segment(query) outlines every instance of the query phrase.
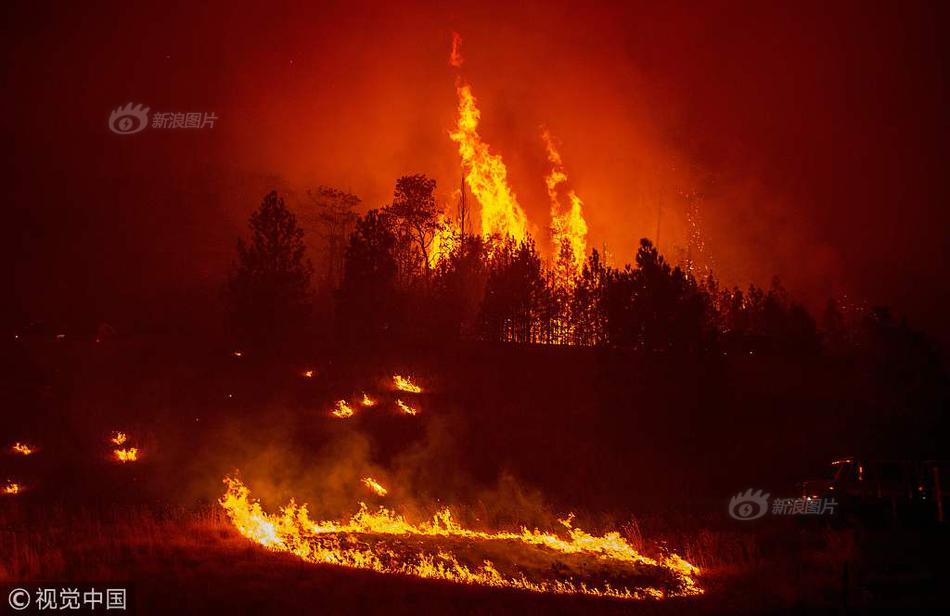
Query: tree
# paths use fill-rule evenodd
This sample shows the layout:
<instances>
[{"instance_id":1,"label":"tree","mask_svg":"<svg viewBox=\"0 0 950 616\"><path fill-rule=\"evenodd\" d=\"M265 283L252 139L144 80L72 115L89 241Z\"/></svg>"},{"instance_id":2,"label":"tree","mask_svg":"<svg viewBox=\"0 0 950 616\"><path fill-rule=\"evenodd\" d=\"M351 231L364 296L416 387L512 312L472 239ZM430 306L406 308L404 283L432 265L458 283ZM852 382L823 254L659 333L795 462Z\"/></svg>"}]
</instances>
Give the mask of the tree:
<instances>
[{"instance_id":1,"label":"tree","mask_svg":"<svg viewBox=\"0 0 950 616\"><path fill-rule=\"evenodd\" d=\"M396 286L397 265L395 256L396 240L389 218L378 210L371 210L358 219L346 251L343 276L338 293L337 321L341 330L354 339L363 339L382 336L393 328L393 321L399 321L399 304Z\"/></svg>"},{"instance_id":2,"label":"tree","mask_svg":"<svg viewBox=\"0 0 950 616\"><path fill-rule=\"evenodd\" d=\"M227 291L233 322L240 342L248 347L263 351L277 350L299 335L306 323L310 306L312 267L310 260L305 255L304 232L298 225L294 214L288 210L282 198L273 190L263 200L260 206L249 218L250 242L239 238L237 244L238 259L232 270Z\"/></svg>"},{"instance_id":3,"label":"tree","mask_svg":"<svg viewBox=\"0 0 950 616\"><path fill-rule=\"evenodd\" d=\"M433 238L439 228L438 209L434 195L436 181L421 174L402 176L397 180L392 203L386 209L386 213L393 218L396 231L399 239L410 244L414 248L407 253L413 256L408 264L410 270L421 269L428 279L430 268L429 253Z\"/></svg>"},{"instance_id":4,"label":"tree","mask_svg":"<svg viewBox=\"0 0 950 616\"><path fill-rule=\"evenodd\" d=\"M449 254L438 262L434 284L435 297L438 308L437 318L441 330L456 338L471 336L476 332L479 313L486 286L488 263L487 252L488 246L481 236L460 234L459 239Z\"/></svg>"},{"instance_id":5,"label":"tree","mask_svg":"<svg viewBox=\"0 0 950 616\"><path fill-rule=\"evenodd\" d=\"M570 313L574 327L574 343L585 345L600 345L607 343L606 314L606 289L611 270L602 260L598 251L594 249L586 261L572 293Z\"/></svg>"},{"instance_id":6,"label":"tree","mask_svg":"<svg viewBox=\"0 0 950 616\"><path fill-rule=\"evenodd\" d=\"M326 243L327 257L325 279L328 285L335 288L339 283L342 276L343 264L343 254L349 234L357 219L356 209L361 202L359 197L338 189L326 186L319 186L316 190L307 192L316 209L316 220L320 228L321 237Z\"/></svg>"},{"instance_id":7,"label":"tree","mask_svg":"<svg viewBox=\"0 0 950 616\"><path fill-rule=\"evenodd\" d=\"M517 245L510 236L498 241L491 249L489 268L481 311L481 323L486 337L491 340L528 343L542 341L541 331L542 319L550 314L550 295L543 271L541 259L530 235Z\"/></svg>"}]
</instances>

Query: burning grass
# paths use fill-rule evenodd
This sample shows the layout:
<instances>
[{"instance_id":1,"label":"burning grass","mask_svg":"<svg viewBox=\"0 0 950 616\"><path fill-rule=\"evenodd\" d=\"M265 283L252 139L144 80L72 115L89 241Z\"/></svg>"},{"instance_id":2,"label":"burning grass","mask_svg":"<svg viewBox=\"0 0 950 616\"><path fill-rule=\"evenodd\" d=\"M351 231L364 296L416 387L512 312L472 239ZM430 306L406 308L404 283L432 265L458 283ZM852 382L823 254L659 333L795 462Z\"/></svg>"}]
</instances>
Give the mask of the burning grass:
<instances>
[{"instance_id":1,"label":"burning grass","mask_svg":"<svg viewBox=\"0 0 950 616\"><path fill-rule=\"evenodd\" d=\"M353 409L346 400L341 399L336 402L334 409L331 413L332 416L338 418L343 419L352 417L355 413Z\"/></svg>"},{"instance_id":2,"label":"burning grass","mask_svg":"<svg viewBox=\"0 0 950 616\"><path fill-rule=\"evenodd\" d=\"M112 451L115 460L122 463L133 462L138 461L140 456L138 448L132 447L127 448L118 448Z\"/></svg>"},{"instance_id":3,"label":"burning grass","mask_svg":"<svg viewBox=\"0 0 950 616\"><path fill-rule=\"evenodd\" d=\"M11 452L17 455L28 456L34 454L39 450L35 446L20 442L15 442L11 447Z\"/></svg>"},{"instance_id":4,"label":"burning grass","mask_svg":"<svg viewBox=\"0 0 950 616\"><path fill-rule=\"evenodd\" d=\"M422 388L413 382L410 377L405 377L398 375L393 375L393 383L395 388L400 391L411 393L422 393Z\"/></svg>"},{"instance_id":5,"label":"burning grass","mask_svg":"<svg viewBox=\"0 0 950 616\"><path fill-rule=\"evenodd\" d=\"M509 588L543 593L591 595L625 599L660 598L702 594L695 581L700 570L673 553L658 560L640 554L615 531L597 537L573 526L570 519L562 521L566 536L524 528L519 532L487 532L465 528L455 521L447 508L437 513L431 521L415 524L384 507L373 513L364 505L348 521L311 521L306 505L298 506L292 501L277 514L267 514L238 479L226 478L227 490L220 502L240 534L271 550L293 554L306 562L332 564L346 567L497 588Z\"/></svg>"},{"instance_id":6,"label":"burning grass","mask_svg":"<svg viewBox=\"0 0 950 616\"><path fill-rule=\"evenodd\" d=\"M413 416L417 415L419 411L415 408L402 401L401 399L397 399L395 403L400 412L405 415Z\"/></svg>"}]
</instances>

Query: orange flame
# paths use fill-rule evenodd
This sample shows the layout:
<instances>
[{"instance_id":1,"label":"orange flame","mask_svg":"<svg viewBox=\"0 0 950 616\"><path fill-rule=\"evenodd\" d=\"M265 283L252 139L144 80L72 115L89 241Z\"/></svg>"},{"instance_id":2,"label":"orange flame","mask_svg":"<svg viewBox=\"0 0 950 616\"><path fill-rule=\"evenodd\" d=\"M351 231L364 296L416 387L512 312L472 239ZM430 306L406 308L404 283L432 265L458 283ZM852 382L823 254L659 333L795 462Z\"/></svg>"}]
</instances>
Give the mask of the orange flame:
<instances>
[{"instance_id":1,"label":"orange flame","mask_svg":"<svg viewBox=\"0 0 950 616\"><path fill-rule=\"evenodd\" d=\"M113 444L118 445L123 445L127 440L127 436L124 432L118 431L114 431L110 439Z\"/></svg>"},{"instance_id":2,"label":"orange flame","mask_svg":"<svg viewBox=\"0 0 950 616\"><path fill-rule=\"evenodd\" d=\"M362 406L369 408L375 406L378 402L369 396L365 392L362 394L362 398L360 402Z\"/></svg>"},{"instance_id":3,"label":"orange flame","mask_svg":"<svg viewBox=\"0 0 950 616\"><path fill-rule=\"evenodd\" d=\"M397 406L403 414L413 416L418 414L418 410L412 407L405 403L401 400L397 399L396 404Z\"/></svg>"},{"instance_id":4,"label":"orange flame","mask_svg":"<svg viewBox=\"0 0 950 616\"><path fill-rule=\"evenodd\" d=\"M224 480L228 489L219 501L232 523L243 536L271 550L293 554L305 561L470 584L560 594L580 594L632 599L695 595L704 592L695 583L700 570L675 554L657 559L641 555L615 531L598 537L572 526L570 520L563 521L566 536L524 528L519 532L484 532L467 528L455 521L449 509L442 509L428 522L413 524L397 513L381 507L374 514L362 503L358 512L343 522L310 520L307 505L298 506L292 501L278 513L268 515L239 480L228 477ZM538 551L538 558L557 559L556 565L534 573L522 571L504 573L490 561L482 560L480 565L463 563L463 552L504 545ZM652 587L640 588L614 587L608 582L590 584L576 581L562 572L561 559L590 558L602 569L610 568L612 578L627 573L635 577L648 572L667 581L663 589ZM399 540L395 547L387 547L386 540L391 537L415 539L411 542ZM447 544L434 550L423 547L432 543Z\"/></svg>"},{"instance_id":5,"label":"orange flame","mask_svg":"<svg viewBox=\"0 0 950 616\"><path fill-rule=\"evenodd\" d=\"M2 489L2 493L6 495L14 495L20 493L23 489L22 485L9 479Z\"/></svg>"},{"instance_id":6,"label":"orange flame","mask_svg":"<svg viewBox=\"0 0 950 616\"><path fill-rule=\"evenodd\" d=\"M567 194L571 207L563 212L558 193L558 187L567 181L567 176L564 170L562 160L549 131L545 128L542 132L542 138L545 144L549 161L552 165L550 173L546 176L545 181L551 205L552 229L555 259L558 265L555 269L559 284L570 285L574 275L581 272L586 256L586 239L588 228L582 213L582 202L573 190L569 190ZM570 250L570 254L566 255L561 252L566 248Z\"/></svg>"},{"instance_id":7,"label":"orange flame","mask_svg":"<svg viewBox=\"0 0 950 616\"><path fill-rule=\"evenodd\" d=\"M131 447L129 448L115 449L113 452L116 460L123 463L137 461L139 458L139 448Z\"/></svg>"},{"instance_id":8,"label":"orange flame","mask_svg":"<svg viewBox=\"0 0 950 616\"><path fill-rule=\"evenodd\" d=\"M371 490L379 496L387 496L388 490L371 477L367 477L362 479L362 483Z\"/></svg>"},{"instance_id":9,"label":"orange flame","mask_svg":"<svg viewBox=\"0 0 950 616\"><path fill-rule=\"evenodd\" d=\"M11 449L13 453L25 456L31 455L37 451L35 447L21 442L17 442L12 445Z\"/></svg>"},{"instance_id":10,"label":"orange flame","mask_svg":"<svg viewBox=\"0 0 950 616\"><path fill-rule=\"evenodd\" d=\"M302 373L302 377L308 378L312 378L314 375L314 370L310 369L306 370Z\"/></svg>"},{"instance_id":11,"label":"orange flame","mask_svg":"<svg viewBox=\"0 0 950 616\"><path fill-rule=\"evenodd\" d=\"M394 385L397 390L413 393L422 393L422 388L412 382L411 377L403 377L399 375L394 375L393 378Z\"/></svg>"},{"instance_id":12,"label":"orange flame","mask_svg":"<svg viewBox=\"0 0 950 616\"><path fill-rule=\"evenodd\" d=\"M466 182L481 207L481 234L487 237L495 234L512 237L517 241L523 240L527 232L527 218L507 180L507 169L500 155L492 153L489 146L481 138L477 131L480 113L469 85L460 82L457 86L458 110L457 130L449 134L450 138L458 144L459 151L466 174Z\"/></svg>"},{"instance_id":13,"label":"orange flame","mask_svg":"<svg viewBox=\"0 0 950 616\"><path fill-rule=\"evenodd\" d=\"M438 226L434 234L431 242L428 256L429 266L433 268L437 266L440 261L450 255L459 242L460 230L457 224L451 220L444 214L439 214L438 219Z\"/></svg>"},{"instance_id":14,"label":"orange flame","mask_svg":"<svg viewBox=\"0 0 950 616\"><path fill-rule=\"evenodd\" d=\"M335 406L335 408L331 413L334 417L341 418L349 418L354 415L354 411L352 407L344 400L338 400Z\"/></svg>"}]
</instances>

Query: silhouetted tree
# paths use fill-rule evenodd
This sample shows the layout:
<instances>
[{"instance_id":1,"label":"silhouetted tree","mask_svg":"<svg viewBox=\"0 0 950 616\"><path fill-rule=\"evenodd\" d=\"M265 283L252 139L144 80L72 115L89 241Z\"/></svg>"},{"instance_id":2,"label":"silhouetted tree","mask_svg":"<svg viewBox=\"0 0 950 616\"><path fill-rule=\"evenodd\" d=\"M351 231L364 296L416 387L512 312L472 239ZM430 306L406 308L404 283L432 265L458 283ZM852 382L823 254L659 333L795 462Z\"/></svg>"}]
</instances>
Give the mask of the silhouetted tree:
<instances>
[{"instance_id":1,"label":"silhouetted tree","mask_svg":"<svg viewBox=\"0 0 950 616\"><path fill-rule=\"evenodd\" d=\"M439 309L437 317L440 322L440 329L456 337L470 337L476 333L479 312L485 292L488 274L487 244L480 235L461 235L459 241L447 257L441 260L437 266L435 280L435 298Z\"/></svg>"},{"instance_id":2,"label":"silhouetted tree","mask_svg":"<svg viewBox=\"0 0 950 616\"><path fill-rule=\"evenodd\" d=\"M511 237L497 240L491 251L486 287L481 312L481 322L487 339L514 342L539 342L541 317L545 314L550 301L549 290L542 272L542 264L533 241L529 236L517 245Z\"/></svg>"},{"instance_id":3,"label":"silhouetted tree","mask_svg":"<svg viewBox=\"0 0 950 616\"><path fill-rule=\"evenodd\" d=\"M606 303L607 286L610 270L603 262L598 251L594 249L589 256L575 285L571 299L571 314L576 343L587 345L603 345L607 343Z\"/></svg>"},{"instance_id":4,"label":"silhouetted tree","mask_svg":"<svg viewBox=\"0 0 950 616\"><path fill-rule=\"evenodd\" d=\"M343 277L338 293L337 321L341 330L353 339L378 337L393 331L394 323L401 321L400 304L396 283L397 266L395 257L396 237L389 218L378 210L371 210L358 219L346 251Z\"/></svg>"},{"instance_id":5,"label":"silhouetted tree","mask_svg":"<svg viewBox=\"0 0 950 616\"><path fill-rule=\"evenodd\" d=\"M357 196L335 188L320 185L316 190L307 193L315 207L316 213L315 218L320 230L320 236L326 246L326 265L324 273L324 279L329 288L336 288L342 276L344 253L349 235L357 219L356 209L361 201Z\"/></svg>"},{"instance_id":6,"label":"silhouetted tree","mask_svg":"<svg viewBox=\"0 0 950 616\"><path fill-rule=\"evenodd\" d=\"M436 181L420 174L401 177L397 180L392 202L386 209L386 214L392 217L395 230L400 241L411 246L411 250L406 250L406 267L410 274L416 271L421 271L428 277L430 266L430 247L434 236L439 227L438 210L434 194Z\"/></svg>"},{"instance_id":7,"label":"silhouetted tree","mask_svg":"<svg viewBox=\"0 0 950 616\"><path fill-rule=\"evenodd\" d=\"M265 351L274 351L299 338L305 328L310 307L312 266L306 257L302 230L298 225L294 214L288 210L282 198L275 191L268 194L248 221L251 234L250 242L238 238L237 247L238 258L229 280L227 293L233 322L240 343L254 349Z\"/></svg>"}]
</instances>

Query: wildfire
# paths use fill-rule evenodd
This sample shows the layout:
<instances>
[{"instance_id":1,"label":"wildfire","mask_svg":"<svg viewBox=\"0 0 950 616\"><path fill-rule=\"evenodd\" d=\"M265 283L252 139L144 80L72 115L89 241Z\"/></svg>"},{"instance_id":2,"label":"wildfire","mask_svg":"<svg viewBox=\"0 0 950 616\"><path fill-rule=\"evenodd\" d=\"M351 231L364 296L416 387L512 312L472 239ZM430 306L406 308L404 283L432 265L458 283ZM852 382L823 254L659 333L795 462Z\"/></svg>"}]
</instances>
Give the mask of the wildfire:
<instances>
[{"instance_id":1,"label":"wildfire","mask_svg":"<svg viewBox=\"0 0 950 616\"><path fill-rule=\"evenodd\" d=\"M127 440L127 436L124 432L118 431L114 431L110 439L113 444L118 445L123 445Z\"/></svg>"},{"instance_id":2,"label":"wildfire","mask_svg":"<svg viewBox=\"0 0 950 616\"><path fill-rule=\"evenodd\" d=\"M388 490L375 480L371 477L367 477L362 479L362 483L368 488L379 496L387 496Z\"/></svg>"},{"instance_id":3,"label":"wildfire","mask_svg":"<svg viewBox=\"0 0 950 616\"><path fill-rule=\"evenodd\" d=\"M397 390L413 393L421 393L422 391L421 387L415 384L411 381L411 377L403 377L399 375L393 375L393 381Z\"/></svg>"},{"instance_id":4,"label":"wildfire","mask_svg":"<svg viewBox=\"0 0 950 616\"><path fill-rule=\"evenodd\" d=\"M2 489L2 493L6 495L14 495L20 493L23 489L22 485L11 480L8 480Z\"/></svg>"},{"instance_id":5,"label":"wildfire","mask_svg":"<svg viewBox=\"0 0 950 616\"><path fill-rule=\"evenodd\" d=\"M30 455L36 452L38 450L36 448L27 444L19 442L17 442L12 445L11 450L15 454L26 456Z\"/></svg>"},{"instance_id":6,"label":"wildfire","mask_svg":"<svg viewBox=\"0 0 950 616\"><path fill-rule=\"evenodd\" d=\"M494 235L511 236L519 242L525 238L527 230L527 218L507 180L507 169L501 156L493 153L477 132L480 113L469 85L461 82L457 85L458 105L457 128L449 137L458 144L459 151L466 174L466 182L481 207L481 235L488 237Z\"/></svg>"},{"instance_id":7,"label":"wildfire","mask_svg":"<svg viewBox=\"0 0 950 616\"><path fill-rule=\"evenodd\" d=\"M412 407L405 403L401 400L397 399L396 404L397 406L403 414L413 416L418 414L418 410Z\"/></svg>"},{"instance_id":8,"label":"wildfire","mask_svg":"<svg viewBox=\"0 0 950 616\"><path fill-rule=\"evenodd\" d=\"M542 138L545 144L549 161L552 165L550 173L546 176L545 181L551 205L552 229L555 259L557 264L556 271L561 285L569 285L574 275L581 271L586 257L586 239L588 228L582 213L582 201L572 189L566 194L571 204L566 211L562 211L558 190L559 185L567 182L567 178L560 155L549 131L545 128L542 132Z\"/></svg>"},{"instance_id":9,"label":"wildfire","mask_svg":"<svg viewBox=\"0 0 950 616\"><path fill-rule=\"evenodd\" d=\"M437 266L440 261L450 255L459 243L460 231L459 226L452 221L444 213L438 215L438 226L434 234L430 244L428 256L429 266L433 268Z\"/></svg>"},{"instance_id":10,"label":"wildfire","mask_svg":"<svg viewBox=\"0 0 950 616\"><path fill-rule=\"evenodd\" d=\"M334 417L341 418L348 418L354 416L354 410L346 401L341 399L337 401L334 410L330 412Z\"/></svg>"},{"instance_id":11,"label":"wildfire","mask_svg":"<svg viewBox=\"0 0 950 616\"><path fill-rule=\"evenodd\" d=\"M278 513L266 514L257 500L251 498L248 488L236 478L224 479L228 489L219 501L237 530L245 537L271 550L293 554L306 561L469 584L551 593L596 595L628 599L682 596L703 593L694 580L700 570L675 554L657 559L641 555L615 531L596 536L574 527L569 520L564 521L562 535L524 528L517 532L484 532L467 528L458 523L447 508L436 513L431 521L413 524L400 515L383 507L372 513L364 503L348 521L312 521L306 504L298 506L292 501ZM515 551L532 551L532 557L517 565L513 563L496 564L484 557L488 554L496 555L502 560ZM624 579L642 581L647 574L658 582L658 586L629 588ZM588 582L576 579L570 571L586 577L603 575L603 579Z\"/></svg>"},{"instance_id":12,"label":"wildfire","mask_svg":"<svg viewBox=\"0 0 950 616\"><path fill-rule=\"evenodd\" d=\"M117 461L124 463L137 461L139 458L139 448L131 447L129 448L118 448L113 451L114 456Z\"/></svg>"},{"instance_id":13,"label":"wildfire","mask_svg":"<svg viewBox=\"0 0 950 616\"><path fill-rule=\"evenodd\" d=\"M360 403L363 407L367 407L367 408L375 406L378 402L372 398L364 392L361 399Z\"/></svg>"},{"instance_id":14,"label":"wildfire","mask_svg":"<svg viewBox=\"0 0 950 616\"><path fill-rule=\"evenodd\" d=\"M305 378L312 378L314 375L314 370L310 369L303 371L302 376Z\"/></svg>"}]
</instances>

